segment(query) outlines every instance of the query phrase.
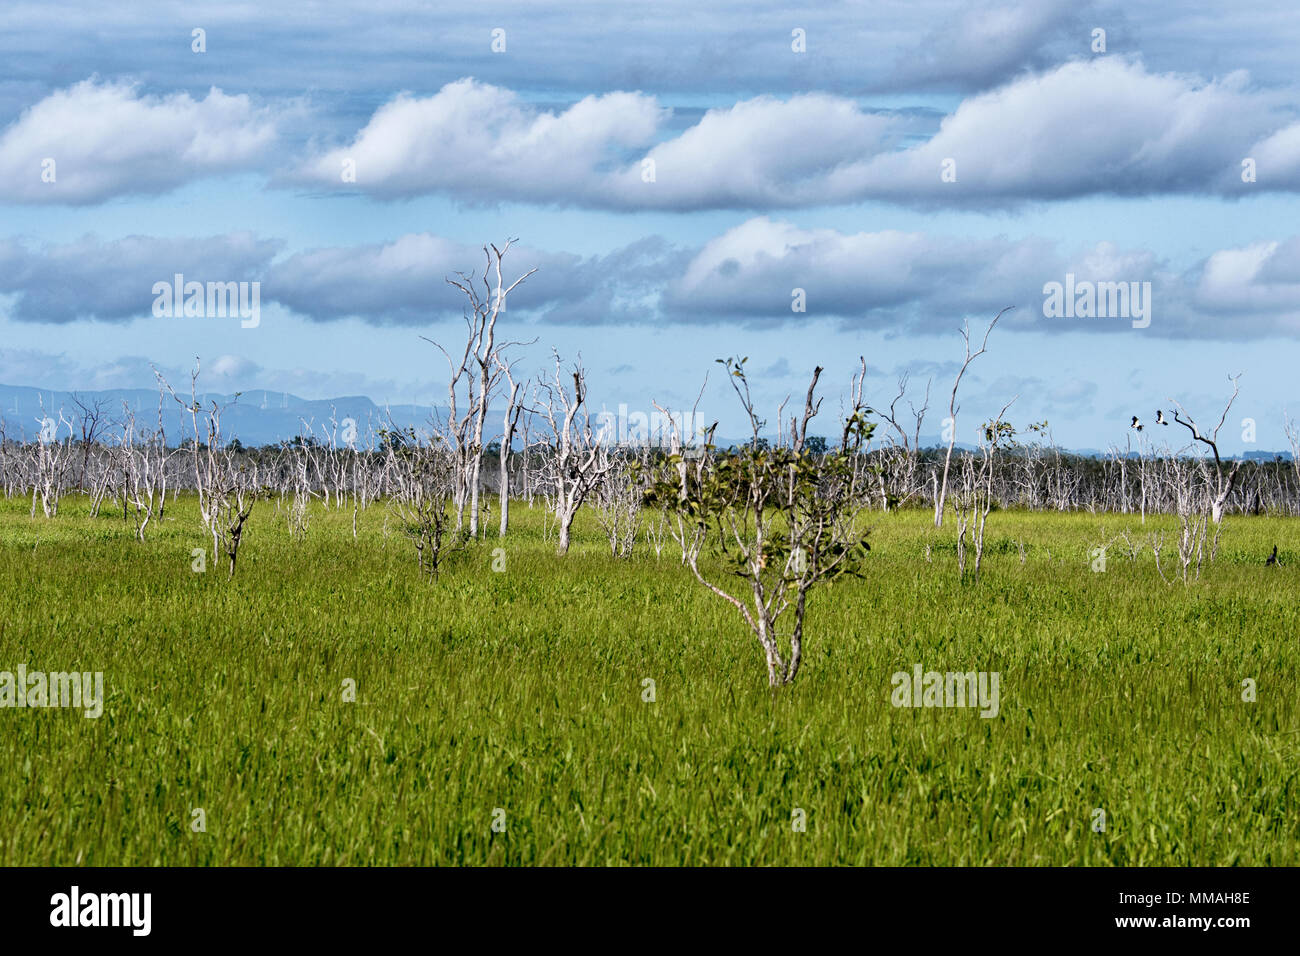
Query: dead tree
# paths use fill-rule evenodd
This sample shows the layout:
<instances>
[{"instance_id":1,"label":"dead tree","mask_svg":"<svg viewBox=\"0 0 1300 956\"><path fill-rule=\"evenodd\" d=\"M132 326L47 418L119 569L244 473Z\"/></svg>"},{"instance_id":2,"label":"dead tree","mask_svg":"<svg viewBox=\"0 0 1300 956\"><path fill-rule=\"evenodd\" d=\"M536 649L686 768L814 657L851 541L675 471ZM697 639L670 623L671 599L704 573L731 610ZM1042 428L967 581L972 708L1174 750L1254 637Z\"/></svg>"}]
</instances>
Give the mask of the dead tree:
<instances>
[{"instance_id":1,"label":"dead tree","mask_svg":"<svg viewBox=\"0 0 1300 956\"><path fill-rule=\"evenodd\" d=\"M1291 417L1288 412L1284 420L1284 429L1291 451L1291 464L1298 493L1300 493L1300 426ZM1300 509L1300 497L1297 497L1291 510L1294 515Z\"/></svg>"},{"instance_id":2,"label":"dead tree","mask_svg":"<svg viewBox=\"0 0 1300 956\"><path fill-rule=\"evenodd\" d=\"M35 516L38 498L45 517L50 518L57 515L59 503L64 493L73 461L72 447L74 423L65 417L61 406L58 412L58 421L48 416L42 399L39 437L34 450L34 474L31 516ZM63 439L58 436L66 430L67 434Z\"/></svg>"},{"instance_id":3,"label":"dead tree","mask_svg":"<svg viewBox=\"0 0 1300 956\"><path fill-rule=\"evenodd\" d=\"M957 551L959 576L964 581L966 574L966 538L969 530L975 553L973 579L978 581L982 565L986 524L995 500L994 479L999 445L1013 441L1015 431L1004 419L1006 412L1017 399L1013 399L1002 408L997 417L982 427L978 455L971 453L964 454L961 459L961 480L959 489L952 499L958 523Z\"/></svg>"},{"instance_id":4,"label":"dead tree","mask_svg":"<svg viewBox=\"0 0 1300 956\"><path fill-rule=\"evenodd\" d=\"M644 491L640 479L646 465L645 457L637 458L632 449L620 449L611 455L611 467L596 487L594 498L596 518L609 543L612 556L618 558L629 557L633 551L639 526ZM639 450L644 455L649 447L641 446Z\"/></svg>"},{"instance_id":5,"label":"dead tree","mask_svg":"<svg viewBox=\"0 0 1300 956\"><path fill-rule=\"evenodd\" d=\"M1193 439L1207 446L1213 457L1215 471L1212 482L1203 459L1201 464L1202 474L1210 490L1210 507L1212 520L1216 525L1221 523L1225 503L1232 491L1241 465L1241 459L1234 460L1226 471L1218 448L1217 437L1240 391L1238 375L1228 377L1233 385L1233 394L1226 403L1218 423L1208 437L1204 435L1197 424L1179 402L1169 399L1176 406L1175 421L1188 429Z\"/></svg>"},{"instance_id":6,"label":"dead tree","mask_svg":"<svg viewBox=\"0 0 1300 956\"><path fill-rule=\"evenodd\" d=\"M1190 569L1195 563L1195 579L1199 580L1204 559L1209 520L1206 505L1210 503L1207 486L1197 480L1198 464L1180 453L1169 455L1161 474L1168 485L1168 491L1181 526L1176 543L1182 580L1184 584L1188 584ZM1211 553L1217 549L1218 535L1216 531Z\"/></svg>"},{"instance_id":7,"label":"dead tree","mask_svg":"<svg viewBox=\"0 0 1300 956\"><path fill-rule=\"evenodd\" d=\"M572 392L562 382L560 357L556 354L553 382L540 384L537 394L538 404L551 430L544 449L546 480L554 495L552 505L558 528L558 554L568 553L573 521L583 502L613 466L608 447L600 440L593 426L587 404L585 373L581 365L577 363L571 371Z\"/></svg>"},{"instance_id":8,"label":"dead tree","mask_svg":"<svg viewBox=\"0 0 1300 956\"><path fill-rule=\"evenodd\" d=\"M509 519L510 478L509 465L515 433L518 428L521 417L525 411L525 407L519 399L522 392L526 391L527 383L515 382L510 365L498 354L496 360L508 387L506 394L506 407L503 419L503 428L499 452L499 470L498 491L500 516L499 537L506 537Z\"/></svg>"},{"instance_id":9,"label":"dead tree","mask_svg":"<svg viewBox=\"0 0 1300 956\"><path fill-rule=\"evenodd\" d=\"M457 479L455 453L436 430L423 442L413 429L387 431L383 433L388 461L386 470L393 487L390 504L402 532L414 546L418 568L432 579L438 576L446 557L464 546L464 539L453 530L449 510Z\"/></svg>"},{"instance_id":10,"label":"dead tree","mask_svg":"<svg viewBox=\"0 0 1300 956\"><path fill-rule=\"evenodd\" d=\"M167 484L167 467L171 454L167 449L160 401L157 426L152 430L137 426L134 413L127 404L123 402L122 437L119 447L126 479L123 490L124 496L134 508L134 519L137 539L144 542L146 527L155 516L161 520L165 507Z\"/></svg>"},{"instance_id":11,"label":"dead tree","mask_svg":"<svg viewBox=\"0 0 1300 956\"><path fill-rule=\"evenodd\" d=\"M200 367L198 358L191 376L191 395L188 402L179 396L158 370L154 369L161 388L165 388L191 420L191 460L201 515L206 531L212 538L214 563L223 552L229 560L229 576L233 577L245 528L259 493L258 465L227 445L221 433L221 417L227 407L213 400L205 407L197 398L197 382Z\"/></svg>"},{"instance_id":12,"label":"dead tree","mask_svg":"<svg viewBox=\"0 0 1300 956\"><path fill-rule=\"evenodd\" d=\"M676 474L681 494L685 496L690 478L699 481L710 463L714 435L718 421L706 428L699 428L698 406L707 388L708 378L707 373L691 411L689 420L693 430L689 436L684 434L686 419L675 415L656 401L651 402L665 421L669 460ZM647 534L655 548L657 558L662 553L665 529L680 548L682 564L686 564L693 543L694 531L682 513L670 508L666 501L659 501L659 515L652 520L647 530Z\"/></svg>"},{"instance_id":13,"label":"dead tree","mask_svg":"<svg viewBox=\"0 0 1300 956\"><path fill-rule=\"evenodd\" d=\"M910 498L917 490L916 474L918 465L920 432L928 407L932 380L927 380L922 406L919 410L909 399L912 428L910 433L899 420L898 403L906 397L910 376L905 372L898 380L896 393L887 410L873 409L889 428L882 453L884 459L879 476L882 505L885 510ZM860 358L860 381L866 377L865 358ZM894 479L892 493L888 487L886 478L888 472Z\"/></svg>"},{"instance_id":14,"label":"dead tree","mask_svg":"<svg viewBox=\"0 0 1300 956\"><path fill-rule=\"evenodd\" d=\"M71 399L78 409L78 420L82 450L82 461L77 482L77 488L86 489L85 481L93 449L98 444L103 432L109 426L104 414L102 400L83 399L74 394Z\"/></svg>"},{"instance_id":15,"label":"dead tree","mask_svg":"<svg viewBox=\"0 0 1300 956\"><path fill-rule=\"evenodd\" d=\"M465 347L456 358L438 343L425 337L443 353L449 366L447 435L455 455L456 472L455 503L457 528L463 524L465 509L469 507L469 531L471 536L478 535L482 459L485 451L484 428L491 400L507 362L501 356L509 346L522 343L496 343L496 324L501 312L505 311L508 294L538 270L532 269L506 286L503 278L502 260L515 240L511 239L500 250L494 245L483 247L487 263L482 276L460 273L445 281L466 295L468 307L464 314L467 332ZM460 388L464 390L465 404L463 414L458 404Z\"/></svg>"},{"instance_id":16,"label":"dead tree","mask_svg":"<svg viewBox=\"0 0 1300 956\"><path fill-rule=\"evenodd\" d=\"M948 424L950 435L947 451L945 457L941 481L937 484L935 506L935 527L942 527L943 513L952 453L956 438L956 417L959 407L956 402L960 382L971 363L985 352L989 335L1002 315L1014 307L1008 307L999 312L990 323L986 330L979 350L972 354L969 323L964 321L962 332L965 354L963 363L954 381L950 399Z\"/></svg>"}]
</instances>

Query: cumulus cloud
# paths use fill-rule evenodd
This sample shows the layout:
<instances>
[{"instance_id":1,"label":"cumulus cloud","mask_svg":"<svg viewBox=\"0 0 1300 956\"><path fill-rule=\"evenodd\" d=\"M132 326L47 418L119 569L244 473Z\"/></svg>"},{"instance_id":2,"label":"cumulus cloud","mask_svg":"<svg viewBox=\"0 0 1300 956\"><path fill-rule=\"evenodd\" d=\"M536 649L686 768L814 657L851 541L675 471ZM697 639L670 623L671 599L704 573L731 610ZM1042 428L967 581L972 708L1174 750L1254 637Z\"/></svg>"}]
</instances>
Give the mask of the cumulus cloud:
<instances>
[{"instance_id":1,"label":"cumulus cloud","mask_svg":"<svg viewBox=\"0 0 1300 956\"><path fill-rule=\"evenodd\" d=\"M254 361L244 356L232 354L223 354L218 356L204 367L204 372L219 384L239 383L253 379L261 370L261 366Z\"/></svg>"},{"instance_id":2,"label":"cumulus cloud","mask_svg":"<svg viewBox=\"0 0 1300 956\"><path fill-rule=\"evenodd\" d=\"M341 81L367 103L418 82L430 89L469 73L505 87L540 83L551 94L634 89L731 96L740 91L790 92L823 89L896 93L920 88L959 91L998 84L1025 67L1042 68L1086 48L1089 27L1106 26L1113 51L1139 47L1156 67L1215 71L1247 64L1266 83L1292 84L1300 27L1290 8L1273 0L1125 4L1115 0L1073 0L1075 21L1058 1L895 0L871 5L866 16L859 5L834 3L793 7L779 0L657 0L652 4L614 4L604 0L569 0L563 14L534 0L502 0L491 5L498 23L509 27L509 54L489 57L482 3L475 0L372 0L362 5L313 3L308 16L284 16L285 5L186 1L182 21L158 13L157 6L66 0L52 21L46 0L5 0L5 30L0 32L0 60L15 86L41 88L77 69L108 74L129 63L162 88L222 85L237 75L248 90L291 94ZM211 54L195 57L184 40L191 22L209 28ZM809 54L796 58L789 49L790 29L796 25L807 30ZM0 81L0 113L8 103Z\"/></svg>"},{"instance_id":3,"label":"cumulus cloud","mask_svg":"<svg viewBox=\"0 0 1300 956\"><path fill-rule=\"evenodd\" d=\"M350 144L324 153L298 170L299 180L388 199L443 192L472 203L511 200L616 208L671 209L804 205L822 202L828 175L837 168L896 145L919 127L913 114L866 110L849 100L825 94L799 95L785 101L765 96L706 111L699 121L674 137L666 134L671 112L649 96L624 92L588 97L558 113L524 102L513 92L469 79L448 84L430 98L402 95L380 108Z\"/></svg>"},{"instance_id":4,"label":"cumulus cloud","mask_svg":"<svg viewBox=\"0 0 1300 956\"><path fill-rule=\"evenodd\" d=\"M1144 335L1209 339L1271 335L1289 331L1299 301L1300 240L1277 241L1239 250L1221 249L1185 273L1173 271L1154 251L1102 242L1066 248L1047 238L975 238L889 230L851 233L830 229L804 229L785 221L756 216L691 250L652 236L600 256L587 257L515 246L507 258L508 278L536 267L540 270L514 291L508 306L522 322L584 326L735 323L777 327L833 319L847 327L896 334L947 334L966 318L985 319L1008 305L1016 308L1003 319L1003 327L1051 334L1082 331L1100 334L1132 331L1131 318L1049 319L1043 313L1046 283L1083 282L1150 283L1152 323ZM314 321L354 317L377 324L421 324L459 315L464 301L444 280L447 275L483 266L481 250L427 234L414 234L387 243L315 250L290 256L269 268L263 295ZM795 290L801 290L805 312L794 311Z\"/></svg>"},{"instance_id":5,"label":"cumulus cloud","mask_svg":"<svg viewBox=\"0 0 1300 956\"><path fill-rule=\"evenodd\" d=\"M914 116L889 112L867 112L851 100L824 94L806 94L783 101L768 96L751 99L727 108L708 110L695 126L649 151L648 159L654 162L655 181L646 183L641 162L633 163L600 188L607 203L657 208L696 208L815 205L836 199L826 190L838 170L894 146L919 126Z\"/></svg>"},{"instance_id":6,"label":"cumulus cloud","mask_svg":"<svg viewBox=\"0 0 1300 956\"><path fill-rule=\"evenodd\" d=\"M942 88L980 89L995 85L1024 70L1049 66L1051 54L1079 48L1081 39L1089 35L1082 13L1091 5L1077 0L1041 0L1032 4L978 2L940 13L922 41L897 59L891 80L894 84Z\"/></svg>"},{"instance_id":7,"label":"cumulus cloud","mask_svg":"<svg viewBox=\"0 0 1300 956\"><path fill-rule=\"evenodd\" d=\"M121 82L101 82L93 78L51 94L30 107L0 133L0 200L24 203L55 202L73 204L95 203L120 194L159 194L198 177L224 174L252 168L260 162L276 139L276 120L270 110L255 108L247 95L231 96L214 87L200 100L182 92L159 97L141 94L136 86Z\"/></svg>"},{"instance_id":8,"label":"cumulus cloud","mask_svg":"<svg viewBox=\"0 0 1300 956\"><path fill-rule=\"evenodd\" d=\"M706 111L685 129L675 130L671 112L654 97L629 91L591 95L561 109L538 106L511 90L466 77L426 97L403 93L379 108L349 142L291 165L286 173L271 172L271 151L296 109L255 107L249 98L211 89L201 100L184 93L150 97L129 84L88 80L41 99L0 133L0 198L18 202L94 203L116 195L160 193L196 178L252 169L267 170L276 182L353 191L386 200L438 193L472 204L511 201L623 210L775 209L881 200L906 204L987 207L1095 195L1207 194L1238 196L1254 189L1300 190L1300 128L1294 104L1252 86L1244 71L1208 81L1192 75L1150 72L1140 61L1105 55L1018 77L998 88L967 97L936 128L919 112L872 109L852 99L823 93L755 97ZM1257 183L1241 182L1242 158L1256 160ZM46 160L55 162L55 182L42 181Z\"/></svg>"},{"instance_id":9,"label":"cumulus cloud","mask_svg":"<svg viewBox=\"0 0 1300 956\"><path fill-rule=\"evenodd\" d=\"M1111 56L1067 63L1049 72L1022 78L1002 88L965 99L926 143L870 159L840 172L832 184L832 194L920 202L982 205L1100 194L1130 195L1240 191L1240 160L1261 139L1289 122L1274 96L1252 91L1243 71L1209 82L1190 76L1148 73L1140 63ZM940 171L950 159L956 174L954 182L941 182Z\"/></svg>"},{"instance_id":10,"label":"cumulus cloud","mask_svg":"<svg viewBox=\"0 0 1300 956\"><path fill-rule=\"evenodd\" d=\"M651 96L626 93L589 97L558 113L524 103L512 92L468 79L452 83L430 98L402 96L378 110L352 144L323 154L298 172L306 180L389 198L442 192L469 201L513 200L620 209L762 209L884 200L917 205L989 206L1102 194L1138 196L1168 193L1241 194L1240 163L1244 155L1260 154L1262 188L1300 188L1300 125L1275 94L1256 91L1243 71L1209 82L1191 75L1151 73L1139 61L1107 56L1069 62L966 99L927 138L913 144L922 126L917 114L868 109L853 100L816 92L782 100L765 96L706 111L698 122L674 136L666 132L666 113ZM340 175L348 160L356 164L355 186Z\"/></svg>"},{"instance_id":11,"label":"cumulus cloud","mask_svg":"<svg viewBox=\"0 0 1300 956\"><path fill-rule=\"evenodd\" d=\"M387 243L317 249L291 255L269 269L263 294L314 321L355 317L386 324L417 324L461 314L467 302L461 292L447 284L446 279L461 273L472 274L479 283L486 265L483 249L425 233L405 235ZM616 324L652 320L657 290L683 266L689 254L654 236L603 255L585 258L571 253L542 251L525 245L512 245L503 263L503 276L508 283L531 270L538 270L510 294L506 308L557 324Z\"/></svg>"},{"instance_id":12,"label":"cumulus cloud","mask_svg":"<svg viewBox=\"0 0 1300 956\"><path fill-rule=\"evenodd\" d=\"M1063 261L1046 240L973 240L894 231L848 234L829 229L802 230L792 224L758 216L708 242L666 292L665 307L680 313L705 311L732 317L774 322L800 317L794 310L796 289L802 290L806 316L839 316L869 327L950 328L962 315L999 309L1038 294L1044 278L1061 272Z\"/></svg>"},{"instance_id":13,"label":"cumulus cloud","mask_svg":"<svg viewBox=\"0 0 1300 956\"><path fill-rule=\"evenodd\" d=\"M152 289L155 282L172 282L175 273L182 273L187 281L212 282L255 281L282 244L276 240L259 240L247 232L207 238L166 238L133 236L107 242L91 235L72 242L32 248L15 240L0 241L0 292L11 294L10 317L23 321L65 323L80 319L122 321L150 315L154 298Z\"/></svg>"},{"instance_id":14,"label":"cumulus cloud","mask_svg":"<svg viewBox=\"0 0 1300 956\"><path fill-rule=\"evenodd\" d=\"M770 326L833 317L851 327L909 334L948 333L966 317L989 317L1005 306L1016 308L1003 319L1004 328L1051 333L1075 332L1108 333L1131 331L1131 318L1046 318L1043 308L1047 283L1149 283L1151 324L1143 333L1149 336L1213 340L1294 334L1300 327L1300 238L1256 243L1240 248L1218 250L1184 273L1173 270L1151 249L1125 249L1107 241L1064 250L1045 238L978 239L893 231L849 233L828 229L802 229L790 223L757 216L715 238L698 251L678 278L666 285L660 304L665 315L692 322L703 316ZM806 312L795 312L795 290L801 290Z\"/></svg>"},{"instance_id":15,"label":"cumulus cloud","mask_svg":"<svg viewBox=\"0 0 1300 956\"><path fill-rule=\"evenodd\" d=\"M980 321L1011 305L1002 327L1051 334L1065 332L1112 333L1131 330L1135 315L1084 318L1044 316L1048 283L1143 285L1142 301L1151 303L1147 336L1206 339L1252 338L1300 331L1300 236L1217 250L1186 271L1173 271L1155 251L1101 242L1066 248L1049 238L977 238L891 230L849 233L756 216L693 249L650 236L595 257L512 244L504 265L507 282L535 268L506 304L516 323L603 327L646 324L796 326L832 319L844 327L901 335L949 333L967 318ZM278 259L281 243L239 233L201 239L135 237L107 242L93 237L36 248L14 240L0 241L0 304L16 320L56 323L78 320L122 321L150 316L153 284L183 273L187 281L261 282L261 305L276 303L310 321L358 320L373 325L422 325L459 318L466 306L462 294L444 281L457 273L484 274L483 250L429 233L404 235L390 242L305 250Z\"/></svg>"},{"instance_id":16,"label":"cumulus cloud","mask_svg":"<svg viewBox=\"0 0 1300 956\"><path fill-rule=\"evenodd\" d=\"M1294 237L1284 241L1264 241L1237 248L1219 250L1208 257L1200 268L1189 298L1191 304L1202 314L1230 322L1243 331L1267 329L1294 335L1300 328L1300 238Z\"/></svg>"},{"instance_id":17,"label":"cumulus cloud","mask_svg":"<svg viewBox=\"0 0 1300 956\"><path fill-rule=\"evenodd\" d=\"M1254 159L1257 181L1262 187L1280 190L1300 190L1300 123L1294 123L1269 135L1251 149L1249 158Z\"/></svg>"},{"instance_id":18,"label":"cumulus cloud","mask_svg":"<svg viewBox=\"0 0 1300 956\"><path fill-rule=\"evenodd\" d=\"M432 314L445 314L458 305L457 292L444 284L445 277L477 267L482 275L483 252L450 240L425 233L405 235L390 242L346 247L328 247L296 253L273 266L268 273L264 296L273 298L300 315L320 320L359 316L398 322L426 321ZM537 263L528 250L512 250L507 261L510 269L527 260L526 271ZM526 295L522 285L514 302Z\"/></svg>"},{"instance_id":19,"label":"cumulus cloud","mask_svg":"<svg viewBox=\"0 0 1300 956\"><path fill-rule=\"evenodd\" d=\"M511 200L562 201L582 192L587 182L630 148L648 144L666 115L651 97L624 92L587 97L560 112L551 112L526 104L513 92L467 78L449 84L428 98L403 94L380 108L350 144L328 152L304 166L303 176L315 182L349 185L343 170L354 170L356 188L386 198L443 190L469 200L486 201Z\"/></svg>"}]
</instances>

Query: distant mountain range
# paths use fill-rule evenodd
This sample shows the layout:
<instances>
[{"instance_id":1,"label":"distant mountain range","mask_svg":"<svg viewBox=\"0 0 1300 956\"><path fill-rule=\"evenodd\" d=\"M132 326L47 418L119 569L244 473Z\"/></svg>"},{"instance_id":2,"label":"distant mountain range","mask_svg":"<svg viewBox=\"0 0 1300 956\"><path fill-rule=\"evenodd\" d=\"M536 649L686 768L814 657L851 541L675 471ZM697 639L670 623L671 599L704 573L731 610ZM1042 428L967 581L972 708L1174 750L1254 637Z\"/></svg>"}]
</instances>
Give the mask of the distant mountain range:
<instances>
[{"instance_id":1,"label":"distant mountain range","mask_svg":"<svg viewBox=\"0 0 1300 956\"><path fill-rule=\"evenodd\" d=\"M350 396L314 401L283 392L257 390L236 395L211 392L198 393L199 401L207 408L213 400L227 407L221 418L223 435L249 446L273 444L311 433L326 441L332 418L338 423L340 445L347 418L355 424L358 445L364 445L367 431L377 432L381 427L422 427L434 412L445 410L409 404L380 407L365 396ZM60 409L66 419L81 420L77 400L85 404L99 403L107 421L121 420L125 407L134 413L137 423L150 428L157 420L160 394L156 389L117 389L73 392L17 386L0 385L0 419L9 438L33 438L40 433L42 420L48 417L58 422ZM162 421L170 444L180 443L193 431L187 414L168 393L162 403ZM189 395L176 389L184 400Z\"/></svg>"},{"instance_id":2,"label":"distant mountain range","mask_svg":"<svg viewBox=\"0 0 1300 956\"><path fill-rule=\"evenodd\" d=\"M422 429L434 414L445 418L446 407L408 404L380 407L366 396L349 396L312 401L285 392L255 390L238 395L207 392L198 395L205 408L213 401L228 406L222 417L222 433L229 439L237 438L246 446L276 444L310 433L327 442L331 419L337 422L338 444L344 444L345 421L349 419L355 424L358 446L365 446L367 432L390 426ZM124 403L134 414L139 425L152 426L158 414L159 396L157 389L117 389L73 392L0 384L0 419L9 438L34 438L40 431L43 418L58 420L61 409L65 418L79 421L78 399L89 405L98 402L107 420L121 420ZM167 394L162 405L164 427L171 445L188 438L191 430L187 413ZM1290 451L1249 451L1240 457L1253 461L1291 460ZM919 436L922 449L947 447L939 434ZM1070 449L1068 453L1088 457L1104 456L1102 449ZM719 436L714 441L723 448L749 440ZM958 442L957 448L971 448L968 444ZM494 413L489 420L495 422L500 416ZM177 388L183 399L189 396Z\"/></svg>"}]
</instances>

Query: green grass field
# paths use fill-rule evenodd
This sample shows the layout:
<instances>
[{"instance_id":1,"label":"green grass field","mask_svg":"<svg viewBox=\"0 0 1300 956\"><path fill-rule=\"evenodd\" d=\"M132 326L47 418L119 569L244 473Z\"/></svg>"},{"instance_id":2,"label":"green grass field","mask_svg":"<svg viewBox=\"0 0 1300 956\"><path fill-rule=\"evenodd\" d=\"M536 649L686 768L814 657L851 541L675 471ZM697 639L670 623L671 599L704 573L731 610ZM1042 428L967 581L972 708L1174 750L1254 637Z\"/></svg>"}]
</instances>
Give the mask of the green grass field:
<instances>
[{"instance_id":1,"label":"green grass field","mask_svg":"<svg viewBox=\"0 0 1300 956\"><path fill-rule=\"evenodd\" d=\"M382 505L364 513L354 542L349 511L315 510L306 542L293 544L273 503L258 504L233 582L209 560L206 574L191 571L191 549L205 546L194 502L181 499L141 545L119 516L90 519L84 499L67 498L57 519L29 518L27 500L0 501L0 670L103 671L106 697L101 719L66 710L0 709L0 865L678 864L1205 865L1300 863L1300 627L1298 521L1229 517L1217 559L1197 585L1163 584L1147 550L1134 561L1111 550L1105 573L1091 572L1089 550L1122 531L1143 532L1138 516L993 513L982 581L958 585L951 525L937 532L924 512L875 515L868 576L818 592L809 610L804 667L794 687L770 692L758 645L731 608L696 584L669 543L660 561L640 543L633 559L614 560L587 513L579 516L573 553L561 560L542 536L542 510L515 505L504 573L492 572L494 536L451 559L439 581L421 579L406 540L385 531ZM1000 672L1000 711L892 708L890 676L919 662L927 669ZM1283 567L1262 566L1274 541L1282 545ZM1242 679L1257 680L1258 700L1242 702ZM205 810L206 832L191 830L194 808ZM655 681L655 702L642 701L644 679ZM345 680L356 681L357 702L343 700ZM1094 809L1105 810L1105 832L1093 831ZM796 807L806 813L806 832L792 827Z\"/></svg>"}]
</instances>

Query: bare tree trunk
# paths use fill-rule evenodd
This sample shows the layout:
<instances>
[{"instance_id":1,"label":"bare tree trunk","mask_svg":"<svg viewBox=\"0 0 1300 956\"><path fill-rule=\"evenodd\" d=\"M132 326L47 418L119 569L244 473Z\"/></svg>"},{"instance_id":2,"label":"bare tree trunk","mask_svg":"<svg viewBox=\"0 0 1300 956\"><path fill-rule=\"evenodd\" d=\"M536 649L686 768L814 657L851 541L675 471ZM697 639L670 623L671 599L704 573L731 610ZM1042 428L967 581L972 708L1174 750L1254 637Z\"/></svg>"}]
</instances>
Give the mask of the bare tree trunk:
<instances>
[{"instance_id":1,"label":"bare tree trunk","mask_svg":"<svg viewBox=\"0 0 1300 956\"><path fill-rule=\"evenodd\" d=\"M952 429L943 468L942 479L939 485L935 505L935 528L942 528L944 500L946 496L951 457L956 437L956 416L959 409L956 403L958 389L965 372L974 359L984 353L990 333L1002 315L1012 307L1007 307L998 313L987 328L980 349L972 354L971 349L969 324L965 322L961 333L965 344L965 359L954 382L950 399L948 428Z\"/></svg>"}]
</instances>

